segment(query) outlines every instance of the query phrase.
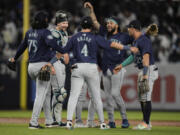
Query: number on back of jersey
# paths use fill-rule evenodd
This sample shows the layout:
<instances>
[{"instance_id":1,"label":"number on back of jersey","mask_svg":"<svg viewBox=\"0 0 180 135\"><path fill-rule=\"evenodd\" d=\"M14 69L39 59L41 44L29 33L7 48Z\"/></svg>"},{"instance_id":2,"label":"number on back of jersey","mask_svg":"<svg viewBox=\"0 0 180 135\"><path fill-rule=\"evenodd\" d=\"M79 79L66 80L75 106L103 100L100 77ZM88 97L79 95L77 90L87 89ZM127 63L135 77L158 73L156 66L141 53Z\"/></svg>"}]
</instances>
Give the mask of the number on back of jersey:
<instances>
[{"instance_id":1,"label":"number on back of jersey","mask_svg":"<svg viewBox=\"0 0 180 135\"><path fill-rule=\"evenodd\" d=\"M88 55L88 49L87 44L85 44L82 49L81 51L81 55L82 53L86 58Z\"/></svg>"},{"instance_id":2,"label":"number on back of jersey","mask_svg":"<svg viewBox=\"0 0 180 135\"><path fill-rule=\"evenodd\" d=\"M37 49L37 41L35 40L28 40L29 50L29 52L36 53Z\"/></svg>"}]
</instances>

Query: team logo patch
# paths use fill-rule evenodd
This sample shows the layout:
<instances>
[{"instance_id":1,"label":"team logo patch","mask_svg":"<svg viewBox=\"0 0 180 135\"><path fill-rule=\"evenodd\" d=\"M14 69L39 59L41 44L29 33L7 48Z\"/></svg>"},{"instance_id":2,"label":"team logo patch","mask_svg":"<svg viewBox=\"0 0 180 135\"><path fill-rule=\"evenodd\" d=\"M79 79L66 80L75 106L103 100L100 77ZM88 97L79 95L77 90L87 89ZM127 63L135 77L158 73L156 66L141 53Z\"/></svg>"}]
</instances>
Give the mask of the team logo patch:
<instances>
[{"instance_id":1,"label":"team logo patch","mask_svg":"<svg viewBox=\"0 0 180 135\"><path fill-rule=\"evenodd\" d=\"M47 38L51 40L53 39L53 36L52 35L48 35Z\"/></svg>"},{"instance_id":2,"label":"team logo patch","mask_svg":"<svg viewBox=\"0 0 180 135\"><path fill-rule=\"evenodd\" d=\"M55 38L59 38L60 37L59 33L58 33L55 31L53 31L52 34Z\"/></svg>"}]
</instances>

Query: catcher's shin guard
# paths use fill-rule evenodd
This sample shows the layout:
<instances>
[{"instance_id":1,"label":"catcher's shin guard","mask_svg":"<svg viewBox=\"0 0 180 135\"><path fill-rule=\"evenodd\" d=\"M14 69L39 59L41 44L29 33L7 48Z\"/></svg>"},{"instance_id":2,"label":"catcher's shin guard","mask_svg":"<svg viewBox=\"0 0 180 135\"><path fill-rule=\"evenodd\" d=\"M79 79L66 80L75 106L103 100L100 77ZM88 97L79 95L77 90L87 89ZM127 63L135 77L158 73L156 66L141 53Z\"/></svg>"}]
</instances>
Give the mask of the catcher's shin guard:
<instances>
[{"instance_id":1,"label":"catcher's shin guard","mask_svg":"<svg viewBox=\"0 0 180 135\"><path fill-rule=\"evenodd\" d=\"M61 121L62 107L63 105L60 103L58 102L54 104L52 109L54 121L58 122L59 124Z\"/></svg>"}]
</instances>

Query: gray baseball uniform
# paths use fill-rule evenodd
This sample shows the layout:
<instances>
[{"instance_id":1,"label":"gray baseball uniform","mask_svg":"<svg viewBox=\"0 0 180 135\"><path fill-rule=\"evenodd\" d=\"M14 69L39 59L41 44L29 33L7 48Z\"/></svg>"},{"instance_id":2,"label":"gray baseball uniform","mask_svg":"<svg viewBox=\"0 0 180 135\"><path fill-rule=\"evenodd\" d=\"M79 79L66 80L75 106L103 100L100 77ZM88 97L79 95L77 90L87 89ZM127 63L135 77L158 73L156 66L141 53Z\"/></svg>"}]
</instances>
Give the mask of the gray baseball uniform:
<instances>
[{"instance_id":1,"label":"gray baseball uniform","mask_svg":"<svg viewBox=\"0 0 180 135\"><path fill-rule=\"evenodd\" d=\"M66 73L65 72L65 65L59 60L57 61L53 64L53 65L55 69L56 74L53 78L53 80L51 84L52 85L53 93L54 93L62 87L64 87ZM61 119L62 105L63 107L62 103L58 102L56 98L55 99L55 94L53 94L52 103L52 112L54 120L58 122L59 124L61 121ZM63 47L65 47L67 43L68 39L68 35L67 32L61 31L55 30L57 29L53 29L51 30L52 34L57 41L57 43Z\"/></svg>"}]
</instances>

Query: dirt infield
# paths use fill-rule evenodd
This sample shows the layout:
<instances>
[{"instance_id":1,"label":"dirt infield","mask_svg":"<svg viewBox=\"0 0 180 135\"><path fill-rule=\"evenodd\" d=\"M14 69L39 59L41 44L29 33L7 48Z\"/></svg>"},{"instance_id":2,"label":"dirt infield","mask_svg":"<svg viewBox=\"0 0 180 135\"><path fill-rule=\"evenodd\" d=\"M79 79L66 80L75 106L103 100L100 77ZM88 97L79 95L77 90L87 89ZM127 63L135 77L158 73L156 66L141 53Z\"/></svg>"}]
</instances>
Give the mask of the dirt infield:
<instances>
[{"instance_id":1,"label":"dirt infield","mask_svg":"<svg viewBox=\"0 0 180 135\"><path fill-rule=\"evenodd\" d=\"M0 124L28 124L30 120L29 118L0 118ZM151 121L152 125L155 126L173 126L180 127L180 121ZM134 120L129 120L129 121L131 125L135 125L141 122L142 121ZM44 118L43 118L39 119L40 124L41 123L44 123L45 119L44 121ZM116 124L119 125L121 124L121 121L120 120L116 120ZM66 121L64 118L63 121ZM84 119L84 123L86 122ZM96 123L98 122L96 119Z\"/></svg>"}]
</instances>

